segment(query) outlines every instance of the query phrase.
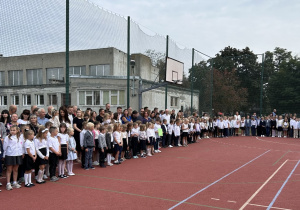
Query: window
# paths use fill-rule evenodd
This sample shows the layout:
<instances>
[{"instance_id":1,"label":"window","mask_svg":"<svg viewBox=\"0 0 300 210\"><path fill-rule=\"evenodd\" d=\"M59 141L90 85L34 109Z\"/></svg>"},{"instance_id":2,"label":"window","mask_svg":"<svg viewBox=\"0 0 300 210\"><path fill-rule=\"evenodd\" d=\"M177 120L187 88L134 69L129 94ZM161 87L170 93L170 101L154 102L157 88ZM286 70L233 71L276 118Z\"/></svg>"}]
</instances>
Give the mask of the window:
<instances>
[{"instance_id":1,"label":"window","mask_svg":"<svg viewBox=\"0 0 300 210\"><path fill-rule=\"evenodd\" d=\"M11 103L15 105L19 105L19 95L12 95L11 98Z\"/></svg>"},{"instance_id":2,"label":"window","mask_svg":"<svg viewBox=\"0 0 300 210\"><path fill-rule=\"evenodd\" d=\"M7 96L0 96L0 105L2 106L7 105Z\"/></svg>"},{"instance_id":3,"label":"window","mask_svg":"<svg viewBox=\"0 0 300 210\"><path fill-rule=\"evenodd\" d=\"M79 105L106 105L104 104L109 103L112 105L124 105L125 103L125 91L123 90L109 90L101 91L97 90L99 91L79 91Z\"/></svg>"},{"instance_id":4,"label":"window","mask_svg":"<svg viewBox=\"0 0 300 210\"><path fill-rule=\"evenodd\" d=\"M23 106L26 106L31 105L31 95L23 95Z\"/></svg>"},{"instance_id":5,"label":"window","mask_svg":"<svg viewBox=\"0 0 300 210\"><path fill-rule=\"evenodd\" d=\"M8 77L9 75L9 84L10 86L14 86L23 85L23 71L21 70L15 70L7 72L9 73Z\"/></svg>"},{"instance_id":6,"label":"window","mask_svg":"<svg viewBox=\"0 0 300 210\"><path fill-rule=\"evenodd\" d=\"M57 105L57 95L55 94L50 94L52 95L48 95L48 101L49 105Z\"/></svg>"},{"instance_id":7,"label":"window","mask_svg":"<svg viewBox=\"0 0 300 210\"><path fill-rule=\"evenodd\" d=\"M29 69L31 70L26 70L27 76L27 85L38 85L43 84L43 73L42 69Z\"/></svg>"},{"instance_id":8,"label":"window","mask_svg":"<svg viewBox=\"0 0 300 210\"><path fill-rule=\"evenodd\" d=\"M173 107L177 107L178 105L178 97L172 97L171 95L171 106Z\"/></svg>"},{"instance_id":9,"label":"window","mask_svg":"<svg viewBox=\"0 0 300 210\"><path fill-rule=\"evenodd\" d=\"M36 105L44 105L44 95L36 95L35 99L36 97Z\"/></svg>"},{"instance_id":10,"label":"window","mask_svg":"<svg viewBox=\"0 0 300 210\"><path fill-rule=\"evenodd\" d=\"M46 68L47 76L47 84L51 84L53 80L61 80L59 81L64 82L63 73L63 68L48 68L47 70Z\"/></svg>"},{"instance_id":11,"label":"window","mask_svg":"<svg viewBox=\"0 0 300 210\"><path fill-rule=\"evenodd\" d=\"M106 76L110 75L110 65L91 65L90 68L90 75L93 76Z\"/></svg>"},{"instance_id":12,"label":"window","mask_svg":"<svg viewBox=\"0 0 300 210\"><path fill-rule=\"evenodd\" d=\"M75 66L73 67L69 67L69 74L72 75L86 75L86 67L84 66Z\"/></svg>"},{"instance_id":13,"label":"window","mask_svg":"<svg viewBox=\"0 0 300 210\"><path fill-rule=\"evenodd\" d=\"M4 71L0 71L0 86L5 86L5 72Z\"/></svg>"}]
</instances>

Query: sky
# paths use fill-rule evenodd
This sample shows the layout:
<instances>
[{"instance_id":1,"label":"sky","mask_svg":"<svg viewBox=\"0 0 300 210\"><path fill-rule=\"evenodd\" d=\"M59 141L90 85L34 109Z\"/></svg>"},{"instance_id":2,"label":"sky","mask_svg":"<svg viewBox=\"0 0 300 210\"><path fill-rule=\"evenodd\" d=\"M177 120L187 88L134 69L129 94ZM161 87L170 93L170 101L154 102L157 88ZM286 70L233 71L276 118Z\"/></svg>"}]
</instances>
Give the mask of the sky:
<instances>
[{"instance_id":1,"label":"sky","mask_svg":"<svg viewBox=\"0 0 300 210\"><path fill-rule=\"evenodd\" d=\"M171 39L180 45L190 48L194 48L212 57L221 50L228 46L240 49L248 47L256 54L260 54L268 51L272 51L277 47L281 47L293 52L293 55L300 55L300 42L299 38L300 30L300 0L229 0L212 0L208 1L198 0L153 0L149 1L141 0L88 0L91 2L108 10L126 17L129 16L135 21L145 27L161 35L169 35Z\"/></svg>"}]
</instances>

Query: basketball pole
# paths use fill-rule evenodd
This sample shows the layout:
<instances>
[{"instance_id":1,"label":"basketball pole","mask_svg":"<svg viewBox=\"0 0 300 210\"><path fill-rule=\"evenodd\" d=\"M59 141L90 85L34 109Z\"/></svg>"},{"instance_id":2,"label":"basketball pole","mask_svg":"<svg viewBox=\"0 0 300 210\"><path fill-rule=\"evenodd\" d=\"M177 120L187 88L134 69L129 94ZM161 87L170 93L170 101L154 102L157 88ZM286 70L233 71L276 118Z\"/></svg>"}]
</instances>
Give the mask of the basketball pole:
<instances>
[{"instance_id":1,"label":"basketball pole","mask_svg":"<svg viewBox=\"0 0 300 210\"><path fill-rule=\"evenodd\" d=\"M166 40L166 53L165 68L165 73L166 71L165 75L165 79L166 81L167 66L168 51L169 43L169 35L167 35ZM165 88L165 109L167 109L167 104L168 100L166 99L168 99L167 95L168 91L168 87L167 86L169 85L166 85Z\"/></svg>"},{"instance_id":2,"label":"basketball pole","mask_svg":"<svg viewBox=\"0 0 300 210\"><path fill-rule=\"evenodd\" d=\"M191 114L193 114L193 79L194 81L193 74L194 60L194 48L192 48L192 61L191 76Z\"/></svg>"},{"instance_id":3,"label":"basketball pole","mask_svg":"<svg viewBox=\"0 0 300 210\"><path fill-rule=\"evenodd\" d=\"M262 64L261 79L261 83L260 98L260 116L262 116L262 111L263 97L263 81L264 67L264 54L262 54Z\"/></svg>"},{"instance_id":4,"label":"basketball pole","mask_svg":"<svg viewBox=\"0 0 300 210\"><path fill-rule=\"evenodd\" d=\"M127 108L131 107L130 106L130 86L129 88L130 84L130 16L128 16L128 20L127 33Z\"/></svg>"}]
</instances>

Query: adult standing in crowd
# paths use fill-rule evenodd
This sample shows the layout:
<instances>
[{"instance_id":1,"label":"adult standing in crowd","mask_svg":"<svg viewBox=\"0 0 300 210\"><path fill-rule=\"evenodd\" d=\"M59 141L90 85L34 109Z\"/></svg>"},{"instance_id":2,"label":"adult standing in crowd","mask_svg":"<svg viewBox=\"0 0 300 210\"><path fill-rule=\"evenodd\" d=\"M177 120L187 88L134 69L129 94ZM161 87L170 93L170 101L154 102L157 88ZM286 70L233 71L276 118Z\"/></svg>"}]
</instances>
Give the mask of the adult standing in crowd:
<instances>
[{"instance_id":1,"label":"adult standing in crowd","mask_svg":"<svg viewBox=\"0 0 300 210\"><path fill-rule=\"evenodd\" d=\"M71 127L71 123L68 117L68 113L67 109L63 106L62 105L59 109L58 116L55 116L54 119L54 126L58 128L59 128L59 127L61 123L65 123L67 126L67 128L70 128Z\"/></svg>"},{"instance_id":2,"label":"adult standing in crowd","mask_svg":"<svg viewBox=\"0 0 300 210\"><path fill-rule=\"evenodd\" d=\"M132 113L131 120L132 118L132 122L141 121L142 121L142 118L136 110L135 109Z\"/></svg>"},{"instance_id":3,"label":"adult standing in crowd","mask_svg":"<svg viewBox=\"0 0 300 210\"><path fill-rule=\"evenodd\" d=\"M15 113L17 113L17 106L15 105L10 105L9 108L9 112L10 116Z\"/></svg>"},{"instance_id":4,"label":"adult standing in crowd","mask_svg":"<svg viewBox=\"0 0 300 210\"><path fill-rule=\"evenodd\" d=\"M29 121L30 111L26 109L24 109L20 117L17 122L20 124L29 124Z\"/></svg>"},{"instance_id":5,"label":"adult standing in crowd","mask_svg":"<svg viewBox=\"0 0 300 210\"><path fill-rule=\"evenodd\" d=\"M69 119L72 127L73 127L73 119L75 116L73 114L73 107L74 106L70 105L67 107L68 115Z\"/></svg>"},{"instance_id":6,"label":"adult standing in crowd","mask_svg":"<svg viewBox=\"0 0 300 210\"><path fill-rule=\"evenodd\" d=\"M52 110L54 109L53 106L48 106L47 109L48 112L47 113L45 116L47 119L51 119L52 117Z\"/></svg>"},{"instance_id":7,"label":"adult standing in crowd","mask_svg":"<svg viewBox=\"0 0 300 210\"><path fill-rule=\"evenodd\" d=\"M173 109L171 113L170 118L171 119L175 120L176 118L175 110Z\"/></svg>"},{"instance_id":8,"label":"adult standing in crowd","mask_svg":"<svg viewBox=\"0 0 300 210\"><path fill-rule=\"evenodd\" d=\"M122 118L121 120L122 117L122 113L123 115L122 111L122 107L117 107L118 121L121 122Z\"/></svg>"},{"instance_id":9,"label":"adult standing in crowd","mask_svg":"<svg viewBox=\"0 0 300 210\"><path fill-rule=\"evenodd\" d=\"M38 111L38 116L37 118L38 124L45 126L45 125L49 120L49 119L45 117L46 113L44 109L42 108L41 107Z\"/></svg>"},{"instance_id":10,"label":"adult standing in crowd","mask_svg":"<svg viewBox=\"0 0 300 210\"><path fill-rule=\"evenodd\" d=\"M10 123L7 124L7 131L8 129L7 136L9 133L10 127L14 125L18 126L20 124L16 121L18 121L18 115L15 113L14 112L11 116L11 120Z\"/></svg>"},{"instance_id":11,"label":"adult standing in crowd","mask_svg":"<svg viewBox=\"0 0 300 210\"><path fill-rule=\"evenodd\" d=\"M39 124L37 120L37 116L35 115L31 115L29 119L30 123L29 125L31 130L35 131L34 132L35 137L36 136L38 132L39 126Z\"/></svg>"},{"instance_id":12,"label":"adult standing in crowd","mask_svg":"<svg viewBox=\"0 0 300 210\"><path fill-rule=\"evenodd\" d=\"M170 117L169 111L167 108L165 111L165 115L164 113L161 118L161 121L162 123L165 118L167 121L167 125L171 124L170 123L170 121L171 115Z\"/></svg>"},{"instance_id":13,"label":"adult standing in crowd","mask_svg":"<svg viewBox=\"0 0 300 210\"><path fill-rule=\"evenodd\" d=\"M108 103L106 104L105 113L107 113L111 114L110 108L110 104Z\"/></svg>"},{"instance_id":14,"label":"adult standing in crowd","mask_svg":"<svg viewBox=\"0 0 300 210\"><path fill-rule=\"evenodd\" d=\"M73 120L74 134L74 138L76 142L76 150L78 153L78 158L82 157L81 156L81 152L80 139L80 132L82 131L83 127L83 125L82 125L84 121L83 116L83 112L81 110L77 110L76 114L76 118L75 116Z\"/></svg>"},{"instance_id":15,"label":"adult standing in crowd","mask_svg":"<svg viewBox=\"0 0 300 210\"><path fill-rule=\"evenodd\" d=\"M276 109L274 109L272 113L272 116L275 117L276 115Z\"/></svg>"},{"instance_id":16,"label":"adult standing in crowd","mask_svg":"<svg viewBox=\"0 0 300 210\"><path fill-rule=\"evenodd\" d=\"M32 105L31 108L31 114L34 114L34 111L37 107L37 105Z\"/></svg>"},{"instance_id":17,"label":"adult standing in crowd","mask_svg":"<svg viewBox=\"0 0 300 210\"><path fill-rule=\"evenodd\" d=\"M99 110L99 114L96 118L97 121L101 123L103 123L103 120L105 112L104 109L100 108Z\"/></svg>"},{"instance_id":18,"label":"adult standing in crowd","mask_svg":"<svg viewBox=\"0 0 300 210\"><path fill-rule=\"evenodd\" d=\"M123 114L121 118L122 122L122 124L124 124L128 122L132 122L132 119L130 115L129 114L127 109L124 109Z\"/></svg>"},{"instance_id":19,"label":"adult standing in crowd","mask_svg":"<svg viewBox=\"0 0 300 210\"><path fill-rule=\"evenodd\" d=\"M142 120L142 124L146 124L147 122L151 122L152 120L149 116L149 112L148 111L144 111L143 115L141 116L143 117Z\"/></svg>"}]
</instances>

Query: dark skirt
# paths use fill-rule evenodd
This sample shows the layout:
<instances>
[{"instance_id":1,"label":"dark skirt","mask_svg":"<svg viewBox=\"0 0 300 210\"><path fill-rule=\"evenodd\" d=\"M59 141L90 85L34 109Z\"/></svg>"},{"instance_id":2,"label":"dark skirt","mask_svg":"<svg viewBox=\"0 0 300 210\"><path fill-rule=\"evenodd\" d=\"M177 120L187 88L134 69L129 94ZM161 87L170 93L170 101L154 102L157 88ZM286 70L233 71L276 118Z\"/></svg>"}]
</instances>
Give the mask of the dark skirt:
<instances>
[{"instance_id":1,"label":"dark skirt","mask_svg":"<svg viewBox=\"0 0 300 210\"><path fill-rule=\"evenodd\" d=\"M197 130L195 134L197 135L195 136L197 136L201 135L200 134L199 130L198 132Z\"/></svg>"},{"instance_id":2,"label":"dark skirt","mask_svg":"<svg viewBox=\"0 0 300 210\"><path fill-rule=\"evenodd\" d=\"M111 146L110 144L110 149L109 149L105 152L111 154L114 153L114 142L110 142Z\"/></svg>"},{"instance_id":3,"label":"dark skirt","mask_svg":"<svg viewBox=\"0 0 300 210\"><path fill-rule=\"evenodd\" d=\"M39 165L43 165L48 164L48 160L42 159L38 156L37 157L37 164ZM47 152L46 148L42 148L38 150L44 155L45 157L47 153Z\"/></svg>"},{"instance_id":4,"label":"dark skirt","mask_svg":"<svg viewBox=\"0 0 300 210\"><path fill-rule=\"evenodd\" d=\"M66 160L67 158L67 144L61 144L61 156L59 156L59 159L62 160Z\"/></svg>"},{"instance_id":5,"label":"dark skirt","mask_svg":"<svg viewBox=\"0 0 300 210\"><path fill-rule=\"evenodd\" d=\"M24 161L24 163L23 163L25 171L27 171L33 169L34 169L34 162L32 158L27 154L25 154Z\"/></svg>"},{"instance_id":6,"label":"dark skirt","mask_svg":"<svg viewBox=\"0 0 300 210\"><path fill-rule=\"evenodd\" d=\"M187 137L188 136L188 132L182 132L182 136L181 134L182 137Z\"/></svg>"},{"instance_id":7,"label":"dark skirt","mask_svg":"<svg viewBox=\"0 0 300 210\"><path fill-rule=\"evenodd\" d=\"M140 150L146 150L146 141L148 140L140 140Z\"/></svg>"},{"instance_id":8,"label":"dark skirt","mask_svg":"<svg viewBox=\"0 0 300 210\"><path fill-rule=\"evenodd\" d=\"M149 137L149 141L147 138L146 143L146 145L154 145L152 144L153 140L153 137Z\"/></svg>"},{"instance_id":9,"label":"dark skirt","mask_svg":"<svg viewBox=\"0 0 300 210\"><path fill-rule=\"evenodd\" d=\"M278 131L283 131L283 127L278 127Z\"/></svg>"},{"instance_id":10,"label":"dark skirt","mask_svg":"<svg viewBox=\"0 0 300 210\"><path fill-rule=\"evenodd\" d=\"M5 164L6 166L13 165L22 165L23 161L22 156L5 156Z\"/></svg>"},{"instance_id":11,"label":"dark skirt","mask_svg":"<svg viewBox=\"0 0 300 210\"><path fill-rule=\"evenodd\" d=\"M127 151L127 147L128 147L127 143L126 138L123 138L123 151Z\"/></svg>"},{"instance_id":12,"label":"dark skirt","mask_svg":"<svg viewBox=\"0 0 300 210\"><path fill-rule=\"evenodd\" d=\"M240 127L241 130L245 130L245 127Z\"/></svg>"}]
</instances>

